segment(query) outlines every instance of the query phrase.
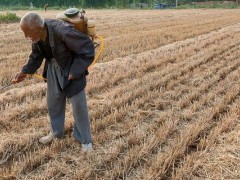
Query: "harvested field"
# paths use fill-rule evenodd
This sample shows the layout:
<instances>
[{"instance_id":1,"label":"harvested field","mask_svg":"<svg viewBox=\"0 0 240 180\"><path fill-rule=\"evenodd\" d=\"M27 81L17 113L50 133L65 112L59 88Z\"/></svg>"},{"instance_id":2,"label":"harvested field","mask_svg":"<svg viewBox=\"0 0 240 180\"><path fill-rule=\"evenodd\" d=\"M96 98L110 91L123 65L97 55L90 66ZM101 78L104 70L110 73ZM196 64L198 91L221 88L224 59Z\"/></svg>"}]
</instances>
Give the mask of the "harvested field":
<instances>
[{"instance_id":1,"label":"harvested field","mask_svg":"<svg viewBox=\"0 0 240 180\"><path fill-rule=\"evenodd\" d=\"M98 22L98 33L105 38L106 46L100 60L88 77L87 96L93 137L94 149L93 153L83 154L80 146L72 137L72 112L69 104L67 105L66 122L66 131L64 139L55 140L49 145L40 145L37 140L49 131L46 103L46 84L40 80L31 78L21 83L11 86L0 94L0 179L134 179L240 179L240 78L240 31L239 10L168 10L164 11L96 10L90 10L86 13ZM30 43L25 39L16 22L12 24L0 24L1 33L0 80L1 87L8 84L10 80L26 61L30 50ZM41 12L44 17L54 17L58 11ZM16 11L19 16L23 15L25 11Z\"/></svg>"}]
</instances>

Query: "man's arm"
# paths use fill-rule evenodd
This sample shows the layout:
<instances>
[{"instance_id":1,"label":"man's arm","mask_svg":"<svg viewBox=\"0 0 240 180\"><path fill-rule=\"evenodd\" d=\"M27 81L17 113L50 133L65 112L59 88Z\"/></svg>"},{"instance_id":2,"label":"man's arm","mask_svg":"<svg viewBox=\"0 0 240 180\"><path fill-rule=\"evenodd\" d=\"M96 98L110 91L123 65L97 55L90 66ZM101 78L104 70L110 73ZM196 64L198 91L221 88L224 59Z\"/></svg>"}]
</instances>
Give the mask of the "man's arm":
<instances>
[{"instance_id":1,"label":"man's arm","mask_svg":"<svg viewBox=\"0 0 240 180\"><path fill-rule=\"evenodd\" d=\"M24 65L21 72L25 74L34 74L41 65L44 58L43 54L42 54L40 49L38 43L32 43L32 51L29 57L29 59L27 63L27 64Z\"/></svg>"},{"instance_id":2,"label":"man's arm","mask_svg":"<svg viewBox=\"0 0 240 180\"><path fill-rule=\"evenodd\" d=\"M32 51L29 57L28 63L24 65L21 71L22 72L17 73L15 77L12 81L13 83L17 83L22 81L26 78L27 74L34 74L41 65L44 57L41 52L39 48L37 43L32 43Z\"/></svg>"}]
</instances>

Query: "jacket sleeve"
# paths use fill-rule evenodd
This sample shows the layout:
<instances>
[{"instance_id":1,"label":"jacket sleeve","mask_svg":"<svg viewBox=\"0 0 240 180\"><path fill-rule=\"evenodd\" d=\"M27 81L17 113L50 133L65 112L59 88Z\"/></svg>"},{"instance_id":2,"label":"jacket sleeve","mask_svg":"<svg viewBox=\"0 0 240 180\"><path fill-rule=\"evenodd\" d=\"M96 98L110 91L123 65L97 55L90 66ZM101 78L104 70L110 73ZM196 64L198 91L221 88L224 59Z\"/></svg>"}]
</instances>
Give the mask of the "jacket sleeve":
<instances>
[{"instance_id":1,"label":"jacket sleeve","mask_svg":"<svg viewBox=\"0 0 240 180\"><path fill-rule=\"evenodd\" d=\"M69 74L70 73L75 77L79 77L87 70L88 66L92 63L94 59L94 55L95 51L93 43L89 37L82 33L76 30L72 27L69 27L67 31L65 31L63 38L63 40L65 43L67 47L73 54L73 59Z\"/></svg>"},{"instance_id":2,"label":"jacket sleeve","mask_svg":"<svg viewBox=\"0 0 240 180\"><path fill-rule=\"evenodd\" d=\"M22 71L25 74L34 74L41 65L44 58L43 54L41 52L39 47L37 43L32 43L32 51L29 57L29 59L27 63L23 66Z\"/></svg>"}]
</instances>

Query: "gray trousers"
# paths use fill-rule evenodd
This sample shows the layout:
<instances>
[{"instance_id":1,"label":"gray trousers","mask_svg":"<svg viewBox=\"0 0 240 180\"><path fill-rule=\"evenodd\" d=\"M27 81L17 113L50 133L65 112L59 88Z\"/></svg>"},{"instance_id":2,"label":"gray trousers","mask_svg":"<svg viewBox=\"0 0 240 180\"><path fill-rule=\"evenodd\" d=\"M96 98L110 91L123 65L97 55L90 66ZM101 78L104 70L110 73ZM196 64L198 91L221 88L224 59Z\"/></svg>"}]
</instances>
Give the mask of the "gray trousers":
<instances>
[{"instance_id":1,"label":"gray trousers","mask_svg":"<svg viewBox=\"0 0 240 180\"><path fill-rule=\"evenodd\" d=\"M51 127L50 127L55 136L59 138L63 137L64 133L65 109L66 111L66 95L62 92L61 87L61 83L63 78L62 75L63 75L60 68L54 59L52 59L48 66L47 77L48 75L47 82L47 102L49 117L50 117ZM69 99L72 106L73 113L73 117L75 122L73 130L73 135L76 140L83 144L92 143L90 125L87 106L85 90L82 91L70 98Z\"/></svg>"}]
</instances>

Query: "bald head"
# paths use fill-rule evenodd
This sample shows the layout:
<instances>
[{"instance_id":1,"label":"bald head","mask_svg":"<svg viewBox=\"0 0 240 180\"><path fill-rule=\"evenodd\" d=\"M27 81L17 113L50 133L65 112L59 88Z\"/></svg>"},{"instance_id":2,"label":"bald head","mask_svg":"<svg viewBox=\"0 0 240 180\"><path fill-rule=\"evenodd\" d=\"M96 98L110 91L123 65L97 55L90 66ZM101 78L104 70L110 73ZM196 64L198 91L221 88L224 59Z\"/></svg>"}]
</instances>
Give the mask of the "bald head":
<instances>
[{"instance_id":1,"label":"bald head","mask_svg":"<svg viewBox=\"0 0 240 180\"><path fill-rule=\"evenodd\" d=\"M29 29L43 28L44 26L44 19L38 14L33 12L29 12L27 13L21 18L20 25L21 27L25 27Z\"/></svg>"},{"instance_id":2,"label":"bald head","mask_svg":"<svg viewBox=\"0 0 240 180\"><path fill-rule=\"evenodd\" d=\"M44 26L44 20L39 14L32 12L28 12L22 17L20 22L20 26L25 35L26 38L30 38L34 43L38 42L40 40L45 40L46 36L46 29Z\"/></svg>"}]
</instances>

